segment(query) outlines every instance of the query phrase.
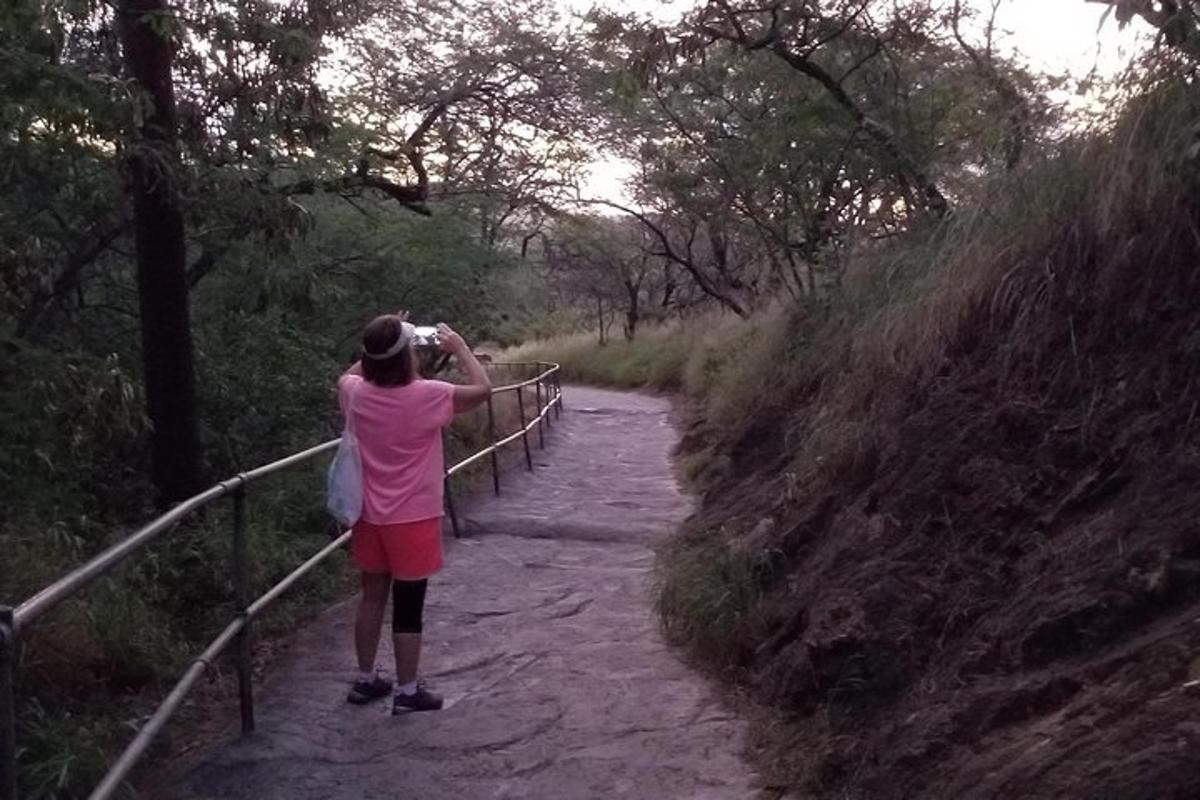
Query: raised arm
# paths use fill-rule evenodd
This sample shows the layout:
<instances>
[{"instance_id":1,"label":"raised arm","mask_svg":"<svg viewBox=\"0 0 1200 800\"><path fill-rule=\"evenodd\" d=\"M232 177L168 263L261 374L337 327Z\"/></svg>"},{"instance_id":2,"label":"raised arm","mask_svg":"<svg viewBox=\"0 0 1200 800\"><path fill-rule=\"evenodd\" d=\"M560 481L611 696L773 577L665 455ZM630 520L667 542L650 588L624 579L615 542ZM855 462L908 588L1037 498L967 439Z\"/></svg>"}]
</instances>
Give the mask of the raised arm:
<instances>
[{"instance_id":1,"label":"raised arm","mask_svg":"<svg viewBox=\"0 0 1200 800\"><path fill-rule=\"evenodd\" d=\"M461 413L477 407L485 402L491 393L491 383L485 368L481 365L460 335L443 323L438 326L439 334L439 344L442 350L454 356L459 360L467 374L469 383L455 387L454 396L454 413Z\"/></svg>"}]
</instances>

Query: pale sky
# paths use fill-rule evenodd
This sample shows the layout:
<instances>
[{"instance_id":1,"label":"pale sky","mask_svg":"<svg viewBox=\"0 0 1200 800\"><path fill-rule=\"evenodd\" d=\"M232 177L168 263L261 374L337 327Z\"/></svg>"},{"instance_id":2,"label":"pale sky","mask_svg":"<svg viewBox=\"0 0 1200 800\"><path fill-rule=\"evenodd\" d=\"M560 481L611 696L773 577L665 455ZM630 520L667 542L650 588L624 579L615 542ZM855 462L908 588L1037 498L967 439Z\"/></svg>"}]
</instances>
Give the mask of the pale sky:
<instances>
[{"instance_id":1,"label":"pale sky","mask_svg":"<svg viewBox=\"0 0 1200 800\"><path fill-rule=\"evenodd\" d=\"M1004 0L997 17L997 50L1004 54L1018 53L1033 70L1055 75L1066 75L1077 80L1085 78L1094 67L1100 79L1112 78L1128 64L1131 57L1150 39L1147 25L1132 25L1121 31L1111 16L1100 26L1107 6L1082 0ZM584 190L586 195L620 201L629 199L622 184L633 172L632 164L611 158L598 158L591 172L591 178ZM695 4L690 0L631 2L627 0L601 0L600 4L616 10L637 12L668 22ZM1096 102L1095 98L1075 98L1067 91L1055 98L1077 107ZM581 12L596 4L593 0L568 0L567 5ZM968 0L968 4L984 10L991 7L989 0Z\"/></svg>"}]
</instances>

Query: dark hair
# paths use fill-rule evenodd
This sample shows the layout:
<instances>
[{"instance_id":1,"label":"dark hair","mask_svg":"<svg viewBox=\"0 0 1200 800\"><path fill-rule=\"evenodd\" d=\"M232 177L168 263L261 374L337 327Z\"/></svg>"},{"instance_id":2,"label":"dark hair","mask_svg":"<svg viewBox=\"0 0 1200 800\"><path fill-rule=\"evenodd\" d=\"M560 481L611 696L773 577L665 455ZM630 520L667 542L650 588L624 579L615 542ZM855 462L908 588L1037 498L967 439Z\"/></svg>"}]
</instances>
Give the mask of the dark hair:
<instances>
[{"instance_id":1,"label":"dark hair","mask_svg":"<svg viewBox=\"0 0 1200 800\"><path fill-rule=\"evenodd\" d=\"M364 378L371 383L385 387L406 385L414 379L413 357L411 343L405 346L401 351L386 359L374 359L365 357L365 353L384 353L394 346L402 331L401 320L395 315L383 315L374 319L365 327L362 338L364 356L361 361Z\"/></svg>"}]
</instances>

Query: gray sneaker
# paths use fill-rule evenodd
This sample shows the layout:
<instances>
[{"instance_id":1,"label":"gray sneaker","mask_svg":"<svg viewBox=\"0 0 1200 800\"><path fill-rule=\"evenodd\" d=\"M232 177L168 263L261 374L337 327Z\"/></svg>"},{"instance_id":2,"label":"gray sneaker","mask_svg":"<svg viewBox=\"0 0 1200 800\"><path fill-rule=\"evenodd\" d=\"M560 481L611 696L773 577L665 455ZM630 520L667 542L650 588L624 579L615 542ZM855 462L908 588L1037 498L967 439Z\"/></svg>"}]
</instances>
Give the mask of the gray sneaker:
<instances>
[{"instance_id":1,"label":"gray sneaker","mask_svg":"<svg viewBox=\"0 0 1200 800\"><path fill-rule=\"evenodd\" d=\"M409 695L399 693L395 694L393 705L393 715L397 715L417 711L433 711L442 709L444 704L443 698L427 689L423 682L418 682L417 691Z\"/></svg>"},{"instance_id":2,"label":"gray sneaker","mask_svg":"<svg viewBox=\"0 0 1200 800\"><path fill-rule=\"evenodd\" d=\"M393 682L376 674L372 681L356 680L346 698L349 703L357 705L363 705L385 696L392 691Z\"/></svg>"}]
</instances>

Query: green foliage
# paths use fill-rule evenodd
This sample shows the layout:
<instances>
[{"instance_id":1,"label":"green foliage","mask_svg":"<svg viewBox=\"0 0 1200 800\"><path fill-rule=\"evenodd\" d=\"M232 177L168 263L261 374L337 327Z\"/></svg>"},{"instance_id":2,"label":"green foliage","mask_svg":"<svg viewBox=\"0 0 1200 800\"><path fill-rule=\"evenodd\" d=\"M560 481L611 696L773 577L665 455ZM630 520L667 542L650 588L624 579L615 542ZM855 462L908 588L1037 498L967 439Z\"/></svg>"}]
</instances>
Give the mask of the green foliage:
<instances>
[{"instance_id":1,"label":"green foliage","mask_svg":"<svg viewBox=\"0 0 1200 800\"><path fill-rule=\"evenodd\" d=\"M324 440L337 432L334 380L353 356L362 324L377 312L408 308L418 320L449 321L471 336L511 342L531 319L540 321L541 286L533 267L505 250L480 243L473 223L461 209L443 205L434 219L416 218L387 204L314 197L292 210L303 221L285 241L273 238L279 227L270 222L228 247L194 292L198 386L207 478L213 482ZM128 266L114 265L108 276L114 285L89 289L85 306L56 314L54 329L41 329L35 342L16 338L0 346L0 491L18 500L0 509L0 601L19 602L153 517L146 459L148 426L143 414L136 330L106 304L131 304ZM85 795L132 733L127 726L233 615L229 563L231 518L224 503L177 529L33 631L27 649L22 726L22 788L26 796L73 797ZM317 463L255 485L250 492L252 587L258 593L268 588L327 543L333 526L321 507L324 463ZM283 629L349 587L337 563L308 577L273 610L263 632ZM477 418L454 433L451 454L475 448L486 426Z\"/></svg>"},{"instance_id":2,"label":"green foliage","mask_svg":"<svg viewBox=\"0 0 1200 800\"><path fill-rule=\"evenodd\" d=\"M289 316L274 309L258 314L232 309L213 319L203 318L197 326L197 357L205 450L213 476L223 476L276 459L326 438L335 432L336 407L332 402L331 378L339 369L332 337L298 326Z\"/></svg>"},{"instance_id":3,"label":"green foliage","mask_svg":"<svg viewBox=\"0 0 1200 800\"><path fill-rule=\"evenodd\" d=\"M205 644L234 617L231 574L231 508L225 502L170 532L115 573L55 613L26 636L22 673L20 733L23 795L37 797L80 797L91 789L133 734L135 724ZM249 494L251 589L256 596L275 584L328 542L334 528L322 507L323 462L254 485ZM79 562L77 548L52 548L39 530L36 537L17 537L7 528L0 530L6 549L5 566L23 577L3 585L18 592L15 600ZM294 625L317 606L349 591L342 556L335 556L334 563L314 572L276 604L256 632L267 638ZM98 528L107 544L128 533L128 527Z\"/></svg>"},{"instance_id":4,"label":"green foliage","mask_svg":"<svg viewBox=\"0 0 1200 800\"><path fill-rule=\"evenodd\" d=\"M309 222L307 232L267 261L262 258L270 243L253 236L225 255L226 266L199 285L201 327L210 323L206 309L212 308L213 322L233 330L239 323L221 319L229 309L239 309L242 319L269 314L279 315L280 333L298 341L293 347L322 348L344 359L352 353L358 332L371 315L406 309L416 321L447 321L472 339L512 339L528 321L540 315L544 291L532 264L516 257L508 250L482 242L467 211L452 205L435 205L433 218L417 217L383 200L349 202L320 196L296 203Z\"/></svg>"},{"instance_id":5,"label":"green foliage","mask_svg":"<svg viewBox=\"0 0 1200 800\"><path fill-rule=\"evenodd\" d=\"M615 146L640 166L636 184L644 224L663 233L653 249L669 251L703 294L741 315L785 292L798 299L822 295L840 280L850 244L911 229L927 209L940 216L944 197L964 197L978 185L980 174L1008 167L1036 150L1055 118L1041 94L1049 84L989 51L985 58L951 33L948 17L927 3L792 4L767 8L755 3L700 3L678 24L660 28L635 17L593 11L588 20L598 60L607 67L596 79L616 136Z\"/></svg>"},{"instance_id":6,"label":"green foliage","mask_svg":"<svg viewBox=\"0 0 1200 800\"><path fill-rule=\"evenodd\" d=\"M21 795L42 800L65 800L82 796L106 770L114 742L130 736L131 726L114 714L104 715L66 716L46 707L35 698L23 702L22 734L20 760L28 766L20 785Z\"/></svg>"},{"instance_id":7,"label":"green foliage","mask_svg":"<svg viewBox=\"0 0 1200 800\"><path fill-rule=\"evenodd\" d=\"M201 416L208 479L214 481L324 440L337 432L334 380L353 355L361 325L377 312L407 307L418 320L448 320L470 335L509 341L539 314L537 273L513 255L477 242L470 221L449 205L432 221L398 213L387 204L363 204L367 214L339 200L313 198L306 206L306 238L279 245L258 234L236 244L198 287L194 317ZM0 510L0 592L7 603L22 600L151 517L145 458L147 436L138 371L126 365L136 357L136 337L117 317L84 309L77 325L61 325L38 346L18 340L0 350L0 423L7 445L0 453L0 490L21 500ZM231 617L230 508L222 503L174 531L39 627L28 642L23 695L31 700L21 721L23 787L28 796L80 797L93 785L130 733L121 724L177 677L184 665ZM328 542L333 526L321 507L324 462L255 484L250 491L252 590L263 592ZM347 588L344 572L333 565L306 578L272 613L263 632L283 629ZM476 450L487 433L479 414L453 431L450 456ZM500 430L515 429L515 408L499 405Z\"/></svg>"},{"instance_id":8,"label":"green foliage","mask_svg":"<svg viewBox=\"0 0 1200 800\"><path fill-rule=\"evenodd\" d=\"M999 181L1005 104L925 3L875 4L848 20L821 4L812 32L841 32L813 49L812 62L835 76L860 115L771 52L696 38L698 15L665 30L593 12L584 38L543 0L507 4L427 2L201 3L186 1L154 21L175 46L181 168L171 173L185 205L205 472L214 481L312 444L336 432L333 380L353 356L362 324L375 314L406 308L418 322L450 322L473 340L511 346L510 358L560 361L568 379L683 393L695 405L705 445L687 452L685 471L700 486L729 474L744 433L825 382L838 387L837 410L803 434L782 434L803 474L840 475L867 434L863 416L884 379L936 372L946 336L971 308L1024 302L1001 278L1031 240L1071 223L1089 197L1099 227L1125 215L1153 221L1155 210L1127 205L1189 169L1196 156L1191 97L1165 101L1179 116L1146 115L1146 125L1162 125L1155 168L1132 175L1112 165L1146 155L1080 141ZM137 295L123 165L147 106L122 71L115 6L76 0L18 0L0 9L0 169L9 189L0 201L0 489L0 601L18 602L150 517ZM28 647L22 725L24 790L31 796L80 796L146 705L231 615L229 507L221 504L179 528L36 631ZM672 636L715 653L750 625L775 553L737 544L749 532L717 526L666 548L660 605ZM320 509L321 464L254 486L250 503L253 588L265 589L327 541L332 527ZM598 143L637 160L639 207L652 210L640 224L565 216L580 166ZM629 341L572 334L600 298L600 324L617 308L660 317ZM917 222L913 167L932 176L963 206L948 224ZM272 618L280 628L345 587L336 568L309 577ZM1024 95L1035 156L1049 120L1034 77L998 59L992 67ZM450 453L465 454L485 441L486 419L477 413L452 431ZM709 310L722 293L755 312L746 319ZM555 267L549 236L572 263L563 281L544 272ZM501 432L517 425L510 396L497 407ZM744 19L764 22L769 12L753 5ZM867 133L890 131L892 149Z\"/></svg>"},{"instance_id":9,"label":"green foliage","mask_svg":"<svg viewBox=\"0 0 1200 800\"><path fill-rule=\"evenodd\" d=\"M0 508L0 531L20 549L44 548L64 559L95 551L107 538L106 525L114 518L104 509L121 509L132 516L145 509L144 450L145 425L142 416L139 389L118 357L97 358L81 353L69 354L20 345L0 354L0 372L4 377L0 394L0 417L6 445L0 453L0 488L8 497L21 499ZM0 586L7 601L15 598L48 572L46 567L33 564L33 570L20 569L17 559L0 561Z\"/></svg>"},{"instance_id":10,"label":"green foliage","mask_svg":"<svg viewBox=\"0 0 1200 800\"><path fill-rule=\"evenodd\" d=\"M693 539L678 537L668 541L659 551L656 569L656 605L669 639L677 643L686 643L702 653L724 652L726 659L736 655L729 652L730 644L738 639L739 629L747 625L762 594L766 578L774 569L776 554L768 550L738 545L740 536L727 534Z\"/></svg>"}]
</instances>

